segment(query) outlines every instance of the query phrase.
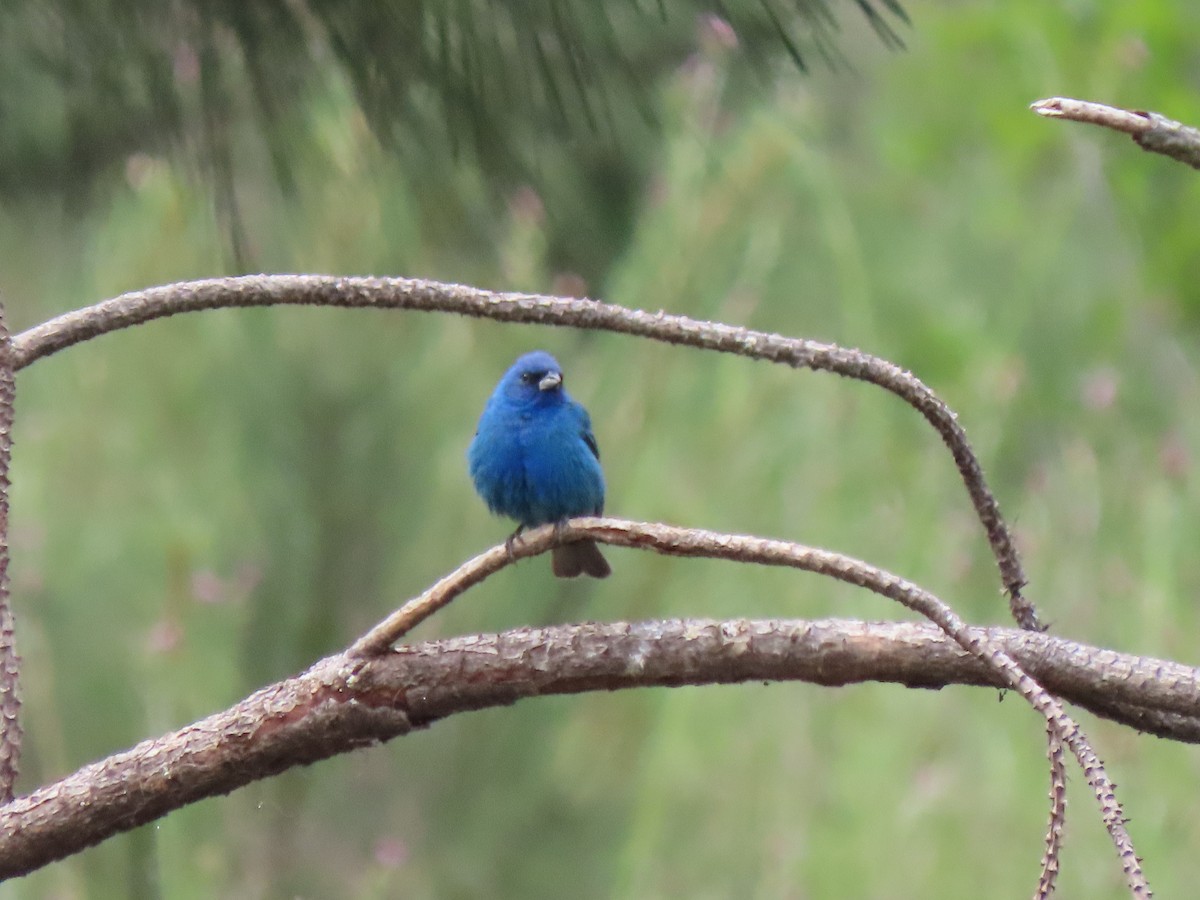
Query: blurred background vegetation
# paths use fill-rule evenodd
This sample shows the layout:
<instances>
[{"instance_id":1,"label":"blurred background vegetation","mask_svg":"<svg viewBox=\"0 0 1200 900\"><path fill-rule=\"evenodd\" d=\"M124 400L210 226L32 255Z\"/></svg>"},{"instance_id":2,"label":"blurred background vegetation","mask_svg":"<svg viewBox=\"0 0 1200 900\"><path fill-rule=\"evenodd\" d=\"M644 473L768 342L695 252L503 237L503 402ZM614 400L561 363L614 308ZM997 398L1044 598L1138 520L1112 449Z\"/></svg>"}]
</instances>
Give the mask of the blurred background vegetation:
<instances>
[{"instance_id":1,"label":"blurred background vegetation","mask_svg":"<svg viewBox=\"0 0 1200 900\"><path fill-rule=\"evenodd\" d=\"M1025 107L1046 95L1080 96L1200 122L1200 7L1182 0L1145 4L905 3L911 26L886 3L864 17L853 4L708 17L700 4L566 6L572 23L534 22L544 33L587 35L587 53L550 40L539 52L502 4L417 5L436 42L382 4L255 4L82 2L55 7L15 0L0 15L0 286L13 330L140 286L241 271L417 275L497 288L573 293L858 346L912 369L959 412L1021 542L1034 599L1058 635L1191 663L1200 658L1200 499L1193 462L1200 447L1200 241L1197 173L1099 130L1038 120ZM26 703L23 791L216 710L334 650L459 562L509 533L471 492L463 455L488 390L515 354L538 345L556 353L597 426L615 515L792 538L860 556L935 590L974 622L1007 622L994 567L948 455L912 410L864 385L624 338L413 314L277 309L185 316L90 342L20 373L13 495L13 574ZM755 685L543 699L455 719L413 736L201 803L1 889L0 897L839 897L1025 896L1035 881L1046 813L1042 726L1025 705L984 690ZM419 638L563 621L708 616L900 618L908 614L876 598L808 576L612 551L614 577L603 583L556 583L543 559L501 573L421 629ZM1083 718L1121 791L1150 878L1163 897L1194 890L1200 834L1191 799L1200 764L1196 751ZM1121 872L1081 778L1073 777L1062 895L1124 897Z\"/></svg>"}]
</instances>

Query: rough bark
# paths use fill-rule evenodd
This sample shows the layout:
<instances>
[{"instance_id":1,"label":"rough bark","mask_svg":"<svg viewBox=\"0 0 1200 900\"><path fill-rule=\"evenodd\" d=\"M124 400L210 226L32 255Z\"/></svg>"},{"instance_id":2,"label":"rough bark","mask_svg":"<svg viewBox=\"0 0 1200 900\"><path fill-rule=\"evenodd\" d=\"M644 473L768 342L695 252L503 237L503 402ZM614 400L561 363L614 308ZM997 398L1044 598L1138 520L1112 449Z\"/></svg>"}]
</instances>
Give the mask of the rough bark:
<instances>
[{"instance_id":1,"label":"rough bark","mask_svg":"<svg viewBox=\"0 0 1200 900\"><path fill-rule=\"evenodd\" d=\"M101 761L0 807L0 878L24 874L202 798L229 792L255 780L427 726L456 713L511 704L524 698L600 690L795 679L832 687L875 680L923 689L956 684L997 687L1001 677L932 625L831 620L670 620L653 622L571 625L425 642L367 658L347 653L327 658L300 675L258 691L230 709ZM979 628L981 637L1011 655L1029 675L1061 698L1100 712L1117 702L1127 716L1139 711L1164 714L1186 726L1177 734L1165 725L1161 736L1196 741L1200 701L1200 671L1170 662L1129 656L1028 631Z\"/></svg>"}]
</instances>

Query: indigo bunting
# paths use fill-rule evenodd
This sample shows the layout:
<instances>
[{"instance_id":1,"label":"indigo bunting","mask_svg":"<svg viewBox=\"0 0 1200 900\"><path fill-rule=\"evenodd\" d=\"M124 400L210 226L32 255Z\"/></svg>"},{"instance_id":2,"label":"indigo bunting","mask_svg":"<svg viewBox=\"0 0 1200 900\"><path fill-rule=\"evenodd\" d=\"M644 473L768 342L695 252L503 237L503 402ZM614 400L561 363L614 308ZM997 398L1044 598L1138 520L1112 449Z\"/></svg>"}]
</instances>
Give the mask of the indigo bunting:
<instances>
[{"instance_id":1,"label":"indigo bunting","mask_svg":"<svg viewBox=\"0 0 1200 900\"><path fill-rule=\"evenodd\" d=\"M588 412L565 392L561 367L551 355L541 350L522 355L500 380L485 407L468 452L469 470L476 489L492 512L517 520L518 528L509 539L510 543L524 528L563 521L574 516L602 514L606 488ZM602 579L612 571L594 541L586 540L561 545L552 550L552 569L556 576L569 578L584 573Z\"/></svg>"}]
</instances>

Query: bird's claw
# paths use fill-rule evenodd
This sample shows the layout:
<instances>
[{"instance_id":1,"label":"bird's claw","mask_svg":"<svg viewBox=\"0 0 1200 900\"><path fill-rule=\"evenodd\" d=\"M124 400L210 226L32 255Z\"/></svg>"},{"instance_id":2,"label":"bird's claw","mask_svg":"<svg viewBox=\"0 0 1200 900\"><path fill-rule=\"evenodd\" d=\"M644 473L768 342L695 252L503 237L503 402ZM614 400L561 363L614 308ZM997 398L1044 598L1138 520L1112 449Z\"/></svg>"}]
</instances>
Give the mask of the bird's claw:
<instances>
[{"instance_id":1,"label":"bird's claw","mask_svg":"<svg viewBox=\"0 0 1200 900\"><path fill-rule=\"evenodd\" d=\"M516 543L521 540L521 534L524 528L523 524L517 528L505 541L505 548L510 562L516 562L515 547Z\"/></svg>"}]
</instances>

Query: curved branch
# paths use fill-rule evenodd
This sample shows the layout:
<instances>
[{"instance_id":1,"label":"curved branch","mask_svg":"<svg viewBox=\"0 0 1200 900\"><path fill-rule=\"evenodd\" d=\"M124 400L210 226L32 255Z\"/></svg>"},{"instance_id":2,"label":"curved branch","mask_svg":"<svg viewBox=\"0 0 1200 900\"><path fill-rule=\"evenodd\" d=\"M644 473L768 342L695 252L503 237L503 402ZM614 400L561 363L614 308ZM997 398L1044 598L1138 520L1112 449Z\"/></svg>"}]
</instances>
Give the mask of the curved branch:
<instances>
[{"instance_id":1,"label":"curved branch","mask_svg":"<svg viewBox=\"0 0 1200 900\"><path fill-rule=\"evenodd\" d=\"M0 807L0 878L24 874L202 798L219 795L284 770L393 738L458 713L511 704L523 698L592 691L769 680L798 680L831 687L876 680L917 688L939 688L953 684L1001 687L1002 678L931 625L830 620L671 620L640 623L578 624L430 641L369 658L339 654L319 662L303 674L260 690L230 709L101 761ZM1200 672L1174 663L1126 656L1029 631L978 628L982 640L1002 649L1047 688L1085 706L1113 692L1132 707L1173 708L1189 702L1193 715L1200 710ZM1157 669L1166 672L1178 689L1149 680L1114 678L1114 672L1143 674Z\"/></svg>"},{"instance_id":2,"label":"curved branch","mask_svg":"<svg viewBox=\"0 0 1200 900\"><path fill-rule=\"evenodd\" d=\"M188 282L134 292L66 314L21 333L13 339L15 368L20 369L57 351L102 334L175 314L218 308L287 304L450 312L495 320L613 331L680 345L725 352L801 368L827 371L877 385L902 398L934 427L951 453L984 529L1008 594L1012 615L1023 628L1040 629L1034 606L1020 594L1027 581L1006 523L956 415L919 379L890 362L853 349L678 316L635 310L591 300L486 291L466 286L411 279L344 277L308 275L262 275Z\"/></svg>"},{"instance_id":3,"label":"curved branch","mask_svg":"<svg viewBox=\"0 0 1200 900\"><path fill-rule=\"evenodd\" d=\"M967 625L940 599L906 580L853 558L784 541L604 518L579 518L564 526L544 526L529 533L515 551L507 546L496 547L464 565L370 631L348 651L353 654L381 653L406 630L515 558L543 553L561 540L589 538L600 542L682 556L730 559L738 562L790 567L813 572L865 588L896 601L934 622L964 650L994 670L1004 685L1016 691L1045 718L1053 736L1071 749L1100 805L1102 817L1121 858L1129 886L1134 896L1151 896L1125 823L1125 817L1105 768L1076 722L1066 713L1060 702L1025 672L1003 648L988 642L980 630Z\"/></svg>"}]
</instances>

